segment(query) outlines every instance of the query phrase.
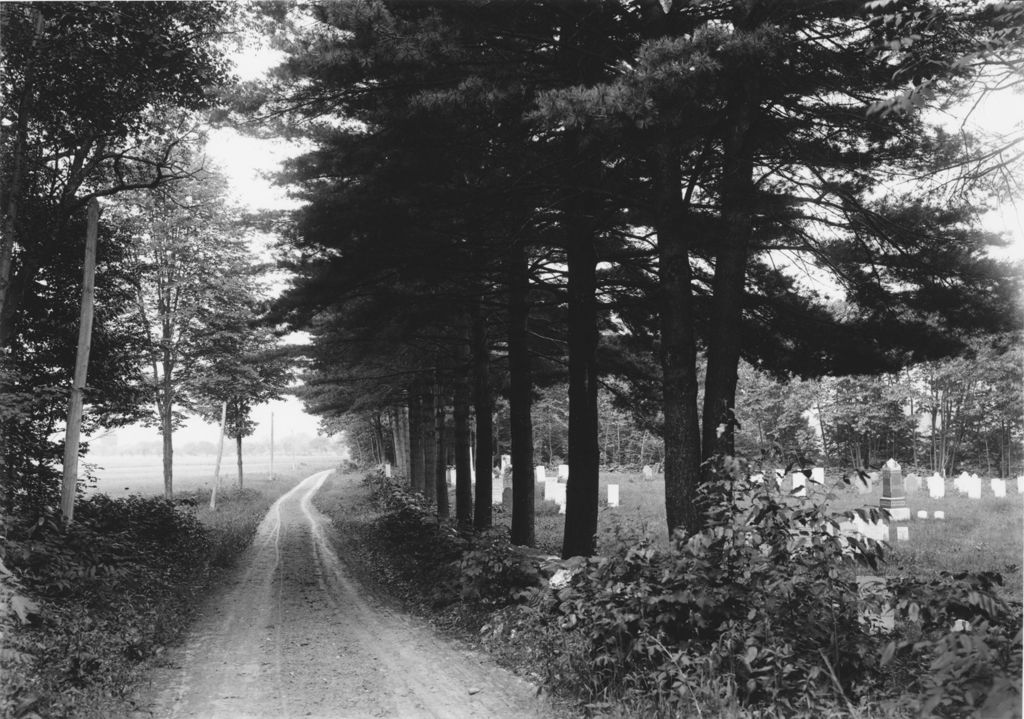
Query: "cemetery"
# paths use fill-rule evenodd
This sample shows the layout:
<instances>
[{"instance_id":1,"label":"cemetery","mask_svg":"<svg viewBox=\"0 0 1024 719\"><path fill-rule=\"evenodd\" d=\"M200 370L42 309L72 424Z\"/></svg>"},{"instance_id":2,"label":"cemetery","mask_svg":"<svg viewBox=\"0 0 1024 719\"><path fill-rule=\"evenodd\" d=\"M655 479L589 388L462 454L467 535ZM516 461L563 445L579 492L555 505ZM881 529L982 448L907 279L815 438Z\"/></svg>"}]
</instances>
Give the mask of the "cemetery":
<instances>
[{"instance_id":1,"label":"cemetery","mask_svg":"<svg viewBox=\"0 0 1024 719\"><path fill-rule=\"evenodd\" d=\"M684 0L332 0L325 2L0 2L0 675L0 715L14 719L368 717L850 719L1021 717L1024 651L1024 275L1023 152L1024 9L1021 2ZM101 451L135 432L154 450L152 465L113 466ZM300 462L293 440L307 422L331 454ZM188 462L194 448L211 448L212 467Z\"/></svg>"}]
</instances>

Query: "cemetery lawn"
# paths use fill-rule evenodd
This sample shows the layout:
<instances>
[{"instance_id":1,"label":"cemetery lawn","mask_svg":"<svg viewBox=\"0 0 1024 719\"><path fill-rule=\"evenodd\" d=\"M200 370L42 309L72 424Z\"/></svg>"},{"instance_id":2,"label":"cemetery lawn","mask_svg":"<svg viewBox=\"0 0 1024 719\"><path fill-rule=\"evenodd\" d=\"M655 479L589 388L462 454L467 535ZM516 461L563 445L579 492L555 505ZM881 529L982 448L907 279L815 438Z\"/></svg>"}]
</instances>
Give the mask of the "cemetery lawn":
<instances>
[{"instance_id":1,"label":"cemetery lawn","mask_svg":"<svg viewBox=\"0 0 1024 719\"><path fill-rule=\"evenodd\" d=\"M903 575L926 576L943 572L993 571L1002 575L1007 598L1019 601L1024 595L1022 560L1024 556L1024 495L1017 494L1015 481L1007 482L1007 498L995 499L986 481L979 501L970 499L956 491L949 480L944 499L931 499L926 490L908 494L907 501L912 519L899 525L909 527L910 540L891 548L882 571L887 576ZM617 528L626 535L651 536L661 543L668 541L664 508L664 481L660 474L648 481L638 472L601 472L598 553L615 542ZM880 481L868 493L862 494L844 484L839 473L829 471L826 476L826 489L810 483L808 501L827 501L835 513L862 508L878 507L881 494ZM542 501L542 486L537 485L537 548L554 556L560 553L565 520L554 503ZM496 525L511 526L510 506L495 507L494 520ZM619 484L620 507L610 509L606 502L608 484ZM945 520L934 520L935 510L945 511ZM915 518L920 510L928 511L928 520Z\"/></svg>"}]
</instances>

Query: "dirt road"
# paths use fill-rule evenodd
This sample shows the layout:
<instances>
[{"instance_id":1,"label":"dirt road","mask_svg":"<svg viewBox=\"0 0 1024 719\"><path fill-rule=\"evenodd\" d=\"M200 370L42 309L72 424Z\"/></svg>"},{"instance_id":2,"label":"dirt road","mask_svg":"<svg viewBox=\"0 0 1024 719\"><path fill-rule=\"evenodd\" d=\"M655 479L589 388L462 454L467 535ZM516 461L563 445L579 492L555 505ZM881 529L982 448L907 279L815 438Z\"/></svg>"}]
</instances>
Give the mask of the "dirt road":
<instances>
[{"instance_id":1,"label":"dirt road","mask_svg":"<svg viewBox=\"0 0 1024 719\"><path fill-rule=\"evenodd\" d=\"M213 601L184 645L171 653L168 666L158 671L151 685L162 690L134 716L213 719L301 717L334 718L381 717L433 717L457 719L472 717L541 717L550 715L533 686L489 662L487 658L439 638L419 621L388 610L360 591L329 542L327 521L310 502L330 472L321 472L308 477L272 506L230 587Z\"/></svg>"}]
</instances>

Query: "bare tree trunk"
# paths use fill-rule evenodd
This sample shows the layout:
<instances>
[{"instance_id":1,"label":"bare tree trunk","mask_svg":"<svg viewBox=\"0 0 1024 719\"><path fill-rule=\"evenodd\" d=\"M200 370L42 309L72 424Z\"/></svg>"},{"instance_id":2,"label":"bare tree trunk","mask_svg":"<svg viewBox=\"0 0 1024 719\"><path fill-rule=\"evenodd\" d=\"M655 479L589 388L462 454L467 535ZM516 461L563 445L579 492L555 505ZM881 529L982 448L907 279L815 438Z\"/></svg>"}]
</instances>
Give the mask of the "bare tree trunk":
<instances>
[{"instance_id":1,"label":"bare tree trunk","mask_svg":"<svg viewBox=\"0 0 1024 719\"><path fill-rule=\"evenodd\" d=\"M420 387L418 378L410 388L408 394L409 440L410 470L409 477L411 490L423 494L425 485L425 474L423 444L422 415Z\"/></svg>"},{"instance_id":2,"label":"bare tree trunk","mask_svg":"<svg viewBox=\"0 0 1024 719\"><path fill-rule=\"evenodd\" d=\"M420 403L421 415L420 422L422 450L424 466L424 474L423 491L425 501L430 505L434 505L437 500L437 491L436 476L437 458L436 415L434 403L434 394L432 385L424 381L421 385Z\"/></svg>"},{"instance_id":3,"label":"bare tree trunk","mask_svg":"<svg viewBox=\"0 0 1024 719\"><path fill-rule=\"evenodd\" d=\"M529 306L529 270L527 254L520 243L511 248L509 259L508 344L510 385L509 393L512 475L512 506L511 543L530 547L535 545L535 509L534 497L536 481L534 476L532 418L532 379L528 340Z\"/></svg>"},{"instance_id":4,"label":"bare tree trunk","mask_svg":"<svg viewBox=\"0 0 1024 719\"><path fill-rule=\"evenodd\" d=\"M567 220L569 232L567 251L568 281L569 418L569 476L566 489L566 513L562 552L563 558L593 555L597 530L599 483L599 466L596 352L598 340L596 290L596 250L591 229L585 219L590 213L577 201Z\"/></svg>"},{"instance_id":5,"label":"bare tree trunk","mask_svg":"<svg viewBox=\"0 0 1024 719\"><path fill-rule=\"evenodd\" d=\"M243 487L243 451L242 446L243 440L240 434L236 439L237 480L237 485L240 491Z\"/></svg>"},{"instance_id":6,"label":"bare tree trunk","mask_svg":"<svg viewBox=\"0 0 1024 719\"><path fill-rule=\"evenodd\" d=\"M473 402L475 414L475 444L476 448L475 461L476 483L474 499L474 526L478 531L492 527L492 455L494 428L493 423L493 404L490 383L490 351L483 308L478 305L474 313L471 337L472 345L471 354L473 365Z\"/></svg>"},{"instance_id":7,"label":"bare tree trunk","mask_svg":"<svg viewBox=\"0 0 1024 719\"><path fill-rule=\"evenodd\" d=\"M467 377L468 346L460 350L461 360L455 367L453 408L455 464L456 470L456 519L460 530L467 531L472 528L473 514L473 490L471 480L471 470L469 457L470 447L469 412L469 391Z\"/></svg>"},{"instance_id":8,"label":"bare tree trunk","mask_svg":"<svg viewBox=\"0 0 1024 719\"><path fill-rule=\"evenodd\" d=\"M446 473L447 467L446 461L445 430L445 402L443 398L440 381L435 386L435 426L436 448L436 465L434 471L434 479L436 488L437 508L437 516L441 519L447 519L450 515L449 499Z\"/></svg>"}]
</instances>

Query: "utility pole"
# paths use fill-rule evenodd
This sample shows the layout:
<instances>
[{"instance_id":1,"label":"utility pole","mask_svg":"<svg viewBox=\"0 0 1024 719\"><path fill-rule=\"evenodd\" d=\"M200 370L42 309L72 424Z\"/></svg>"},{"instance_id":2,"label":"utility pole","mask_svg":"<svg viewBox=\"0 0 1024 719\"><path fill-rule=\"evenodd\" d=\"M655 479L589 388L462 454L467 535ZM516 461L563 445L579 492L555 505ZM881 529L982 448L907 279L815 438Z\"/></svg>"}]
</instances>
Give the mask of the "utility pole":
<instances>
[{"instance_id":1,"label":"utility pole","mask_svg":"<svg viewBox=\"0 0 1024 719\"><path fill-rule=\"evenodd\" d=\"M214 484L211 494L210 507L211 510L216 510L216 504L217 494L220 483L220 468L223 450L226 427L226 412L227 402L222 403L222 418L221 423L217 457L215 465Z\"/></svg>"},{"instance_id":2,"label":"utility pole","mask_svg":"<svg viewBox=\"0 0 1024 719\"><path fill-rule=\"evenodd\" d=\"M91 341L95 290L94 286L98 219L98 202L94 197L88 204L86 241L78 344L67 418L63 472L61 511L65 525L72 523L78 470L78 457L83 409L83 394L86 381Z\"/></svg>"}]
</instances>

